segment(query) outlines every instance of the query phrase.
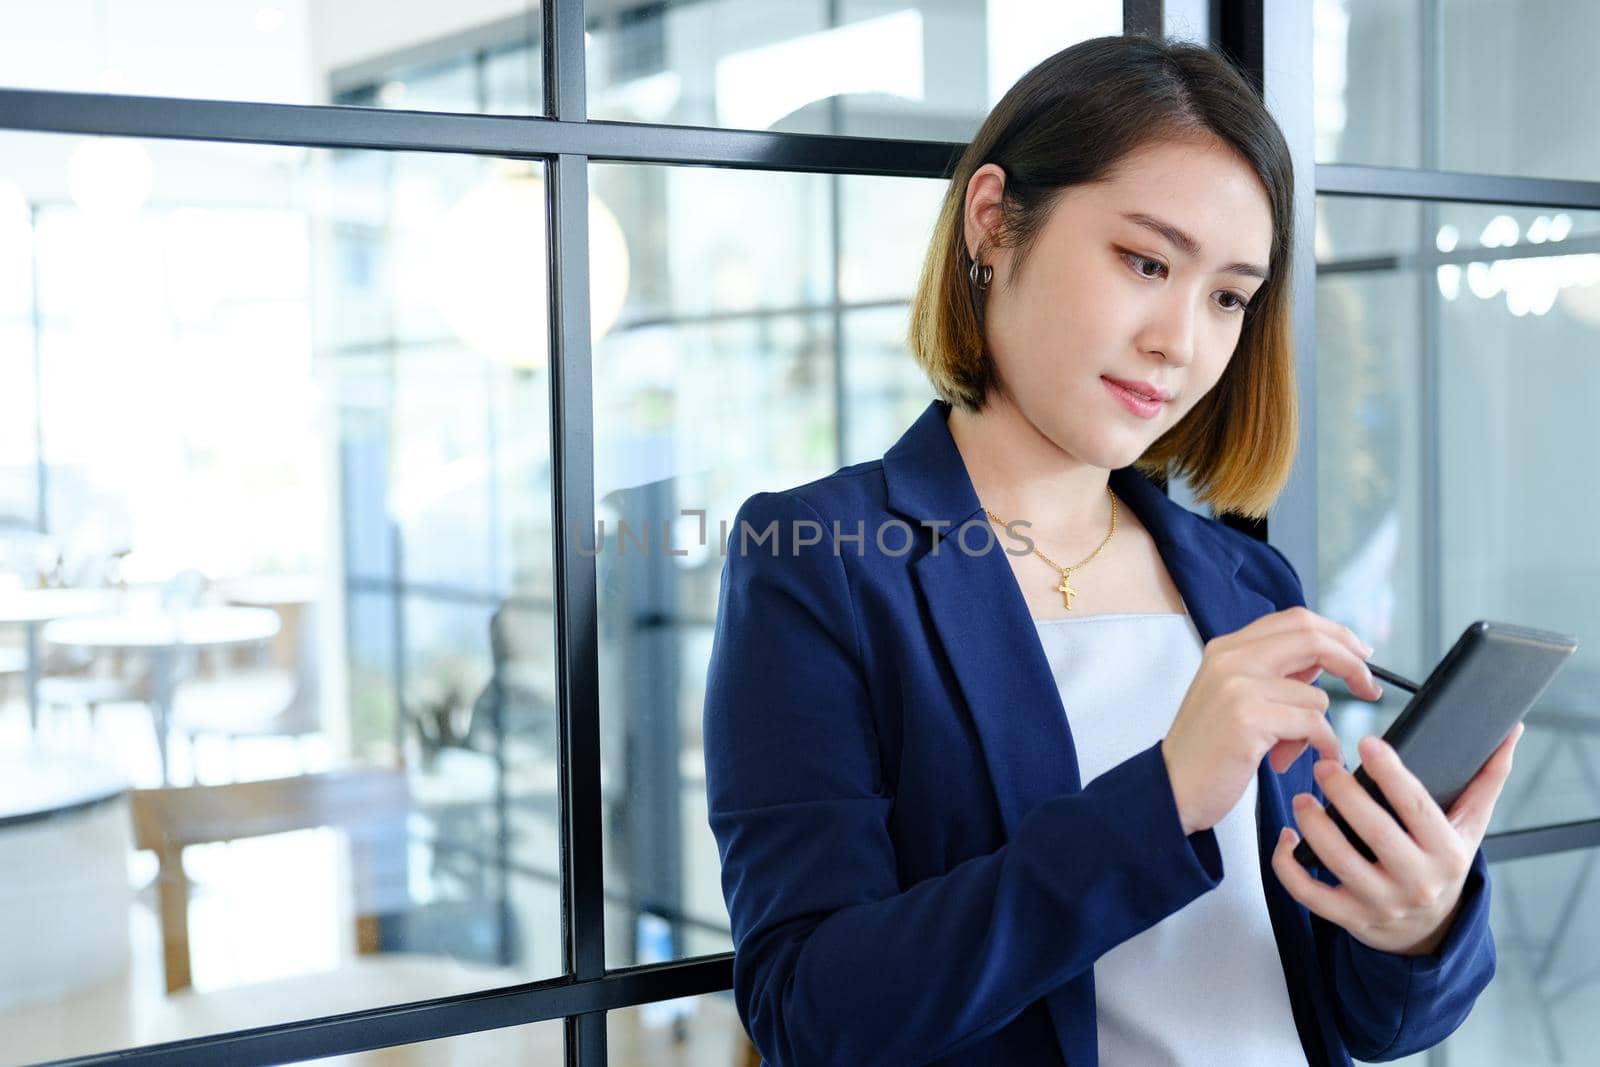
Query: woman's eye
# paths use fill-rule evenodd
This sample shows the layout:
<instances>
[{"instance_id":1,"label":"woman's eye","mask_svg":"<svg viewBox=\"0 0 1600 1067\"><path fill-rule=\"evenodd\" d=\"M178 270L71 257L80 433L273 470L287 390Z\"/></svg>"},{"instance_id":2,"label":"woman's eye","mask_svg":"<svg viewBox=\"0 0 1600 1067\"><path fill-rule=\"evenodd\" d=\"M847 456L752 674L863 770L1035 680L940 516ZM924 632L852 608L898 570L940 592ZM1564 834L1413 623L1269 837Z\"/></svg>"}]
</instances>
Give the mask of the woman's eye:
<instances>
[{"instance_id":1,"label":"woman's eye","mask_svg":"<svg viewBox=\"0 0 1600 1067\"><path fill-rule=\"evenodd\" d=\"M1161 261L1135 253L1123 251L1121 256L1139 276L1148 279L1156 279L1165 274L1167 268ZM1224 310L1232 312L1242 312L1248 310L1249 300L1232 291L1224 291L1218 294Z\"/></svg>"},{"instance_id":2,"label":"woman's eye","mask_svg":"<svg viewBox=\"0 0 1600 1067\"><path fill-rule=\"evenodd\" d=\"M1146 278L1157 278L1165 271L1165 266L1159 261L1133 253L1124 253L1124 258L1138 274Z\"/></svg>"}]
</instances>

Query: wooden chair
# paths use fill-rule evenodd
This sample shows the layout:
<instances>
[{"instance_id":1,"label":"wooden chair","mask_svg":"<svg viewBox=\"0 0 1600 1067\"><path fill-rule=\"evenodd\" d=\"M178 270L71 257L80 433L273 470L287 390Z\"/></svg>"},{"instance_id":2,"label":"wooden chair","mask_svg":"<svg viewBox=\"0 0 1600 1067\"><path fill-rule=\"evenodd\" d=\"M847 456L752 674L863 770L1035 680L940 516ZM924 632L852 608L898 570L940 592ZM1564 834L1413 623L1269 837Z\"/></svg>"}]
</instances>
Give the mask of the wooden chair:
<instances>
[{"instance_id":1,"label":"wooden chair","mask_svg":"<svg viewBox=\"0 0 1600 1067\"><path fill-rule=\"evenodd\" d=\"M349 836L357 905L355 949L362 954L380 949L379 916L383 913L380 889L395 886L398 898L405 895L405 822L411 799L403 771L356 769L229 784L136 790L129 793L136 848L153 850L159 859L158 894L167 992L188 988L192 982L188 925L188 884L181 855L186 846L327 826L343 828Z\"/></svg>"},{"instance_id":2,"label":"wooden chair","mask_svg":"<svg viewBox=\"0 0 1600 1067\"><path fill-rule=\"evenodd\" d=\"M154 850L159 860L158 893L167 992L176 992L192 985L188 929L188 883L183 871L182 852L187 846L324 826L338 826L350 832L353 871L357 885L356 952L371 953L380 948L378 895L373 887L397 884L405 892L403 868L385 867L386 860L397 855L403 865L405 818L411 799L404 772L391 770L345 770L262 781L130 791L135 848ZM734 1067L761 1067L763 1060L740 1026L735 1043ZM516 1036L525 1043L542 1039L544 1028L521 1027L492 1033ZM247 1018L238 1024L208 1021L200 1028L204 1033L262 1021ZM210 995L217 1002L244 992L261 999L260 986ZM270 984L273 999L281 1000L281 986L305 981L299 978ZM399 1055L407 1050L383 1050L381 1056ZM207 1006L198 1002L185 1006L192 1012ZM520 977L509 973L502 980L507 985ZM186 1028L163 1039L188 1035Z\"/></svg>"}]
</instances>

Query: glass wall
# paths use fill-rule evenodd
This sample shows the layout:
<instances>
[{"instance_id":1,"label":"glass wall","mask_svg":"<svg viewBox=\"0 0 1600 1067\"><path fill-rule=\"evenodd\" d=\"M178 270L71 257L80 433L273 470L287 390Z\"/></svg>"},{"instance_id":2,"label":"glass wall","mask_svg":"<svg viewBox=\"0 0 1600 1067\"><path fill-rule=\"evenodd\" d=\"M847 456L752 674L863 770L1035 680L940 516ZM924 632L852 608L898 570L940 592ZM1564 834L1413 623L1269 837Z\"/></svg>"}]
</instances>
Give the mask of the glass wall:
<instances>
[{"instance_id":1,"label":"glass wall","mask_svg":"<svg viewBox=\"0 0 1600 1067\"><path fill-rule=\"evenodd\" d=\"M1591 606L1600 595L1600 565L1591 548L1600 531L1600 513L1573 458L1600 452L1592 411L1600 401L1600 374L1588 357L1600 328L1600 251L1591 235L1600 221L1593 212L1325 198L1319 220L1322 257L1318 285L1318 458L1322 609L1353 627L1378 649L1375 661L1416 679L1424 677L1470 622L1489 619L1573 634L1580 648L1530 716L1512 787L1496 811L1494 831L1600 816L1600 787L1581 754L1600 739L1593 695L1600 687L1599 633ZM1366 727L1365 706L1357 702L1342 711L1352 740ZM1381 707L1396 714L1405 694L1396 694Z\"/></svg>"},{"instance_id":2,"label":"glass wall","mask_svg":"<svg viewBox=\"0 0 1600 1067\"><path fill-rule=\"evenodd\" d=\"M744 1032L729 992L670 1000L608 1012L606 1027L608 1060L619 1067L647 1067L651 1065L714 1065L718 1067L742 1067L746 1046Z\"/></svg>"},{"instance_id":3,"label":"glass wall","mask_svg":"<svg viewBox=\"0 0 1600 1067\"><path fill-rule=\"evenodd\" d=\"M616 206L629 253L630 287L620 318L595 349L596 529L585 542L598 551L603 743L607 774L608 960L614 967L731 949L715 845L707 823L700 718L728 524L745 498L761 489L810 481L840 466L842 447L864 456L881 454L933 396L904 346L907 307L925 233L944 182L687 168L596 165L592 171L595 200ZM854 219L847 241L827 239L835 212ZM871 211L898 196L928 211ZM773 220L754 230L749 218Z\"/></svg>"},{"instance_id":4,"label":"glass wall","mask_svg":"<svg viewBox=\"0 0 1600 1067\"><path fill-rule=\"evenodd\" d=\"M84 138L0 133L5 275L0 358L8 416L0 447L0 620L5 686L0 712L0 863L13 872L0 937L0 1061L30 1062L511 984L561 974L543 172L539 165L475 157Z\"/></svg>"},{"instance_id":5,"label":"glass wall","mask_svg":"<svg viewBox=\"0 0 1600 1067\"><path fill-rule=\"evenodd\" d=\"M956 141L969 138L988 109L1023 72L1068 42L1121 31L1121 0L1063 4L1042 0L675 0L648 4L592 0L585 10L590 117L609 120ZM0 86L295 104L332 104L447 112L535 115L543 113L541 12L530 0L476 0L448 5L367 0L219 0L204 4L175 4L153 0L67 0L8 5L0 15Z\"/></svg>"},{"instance_id":6,"label":"glass wall","mask_svg":"<svg viewBox=\"0 0 1600 1067\"><path fill-rule=\"evenodd\" d=\"M1591 180L1600 170L1600 145L1584 134L1600 116L1600 88L1585 74L1600 25L1600 7L1583 0L1539 0L1512 4L1479 0L1315 0L1317 153L1318 161L1410 167L1427 166L1467 172ZM1424 159L1424 146L1434 144L1435 159Z\"/></svg>"},{"instance_id":7,"label":"glass wall","mask_svg":"<svg viewBox=\"0 0 1600 1067\"><path fill-rule=\"evenodd\" d=\"M1490 834L1600 819L1600 665L1594 600L1600 592L1600 565L1592 549L1600 525L1591 472L1600 378L1590 359L1600 325L1600 213L1568 208L1340 196L1320 199L1317 216L1317 493L1321 606L1378 647L1373 660L1416 679L1425 675L1471 621L1490 618L1577 636L1579 650L1532 710ZM1318 0L1314 39L1318 160L1545 178L1594 178L1591 140L1572 133L1600 100L1572 65L1598 14L1591 5L1559 2L1503 5L1454 0L1372 3L1361 0ZM1594 849L1495 864L1491 917L1500 962L1496 977L1460 1031L1438 1050L1407 1062L1555 1064L1580 1061L1595 1038L1597 974L1578 947L1595 939ZM1401 692L1376 706L1336 700L1334 720L1349 743L1386 725L1406 702Z\"/></svg>"},{"instance_id":8,"label":"glass wall","mask_svg":"<svg viewBox=\"0 0 1600 1067\"><path fill-rule=\"evenodd\" d=\"M1115 0L1087 0L1070 5L1044 0L673 0L601 14L610 5L590 4L588 64L591 118L791 132L959 141L970 139L986 112L1028 68L1071 42L1121 31L1123 5Z\"/></svg>"},{"instance_id":9,"label":"glass wall","mask_svg":"<svg viewBox=\"0 0 1600 1067\"><path fill-rule=\"evenodd\" d=\"M699 721L721 566L721 526L748 495L881 455L932 395L905 349L906 303L945 182L938 179L777 172L633 162L586 163L583 123L560 128L588 181L588 256L593 404L564 414L568 447L592 448L596 529L575 532L597 570L567 631L581 667L591 617L598 641L602 841L562 841L561 728L593 711L558 680L545 177L542 163L411 149L483 128L457 119L383 151L198 141L187 111L167 141L0 132L0 783L0 868L14 872L0 935L0 1064L46 1060L507 986L564 974L562 881L599 845L608 967L681 960L730 948L705 800ZM1495 830L1597 817L1591 613L1600 577L1584 547L1598 522L1583 475L1596 384L1589 367L1600 212L1339 197L1318 204L1318 605L1372 639L1384 665L1422 674L1468 621L1483 616L1570 630L1586 649L1534 712ZM590 118L676 126L876 137L887 159L909 138L961 142L1021 72L1071 42L1121 28L1121 2L562 0L561 14L585 27L578 75ZM445 113L538 116L545 110L543 11L526 0L439 5L341 0L192 4L71 0L0 11L0 87ZM1590 179L1582 48L1596 13L1574 2L1316 0L1317 160ZM1589 1037L1594 976L1576 949L1594 935L1593 850L1497 864L1494 902L1501 975L1444 1054L1466 1062L1573 1062ZM580 1018L577 1058L624 1063L730 1062L746 1048L726 990ZM523 1063L564 1054L553 1021L438 1040L352 1060ZM1352 742L1399 710L1394 695L1380 708L1341 703L1336 721ZM173 116L113 95L106 116ZM517 123L538 155L550 124ZM308 114L272 111L309 140ZM632 979L583 973L589 989Z\"/></svg>"},{"instance_id":10,"label":"glass wall","mask_svg":"<svg viewBox=\"0 0 1600 1067\"><path fill-rule=\"evenodd\" d=\"M524 114L543 113L540 7L529 0L465 0L447 5L418 0L207 0L203 3L174 3L169 0L23 0L0 7L0 87L310 105L331 103L414 110Z\"/></svg>"},{"instance_id":11,"label":"glass wall","mask_svg":"<svg viewBox=\"0 0 1600 1067\"><path fill-rule=\"evenodd\" d=\"M1492 868L1491 924L1495 934L1498 961L1495 979L1477 1001L1469 1017L1451 1038L1429 1053L1396 1062L1416 1067L1446 1062L1452 1067L1495 1067L1513 1063L1530 1067L1559 1067L1586 1062L1600 1035L1600 972L1588 947L1600 941L1600 850L1590 849L1495 864Z\"/></svg>"}]
</instances>

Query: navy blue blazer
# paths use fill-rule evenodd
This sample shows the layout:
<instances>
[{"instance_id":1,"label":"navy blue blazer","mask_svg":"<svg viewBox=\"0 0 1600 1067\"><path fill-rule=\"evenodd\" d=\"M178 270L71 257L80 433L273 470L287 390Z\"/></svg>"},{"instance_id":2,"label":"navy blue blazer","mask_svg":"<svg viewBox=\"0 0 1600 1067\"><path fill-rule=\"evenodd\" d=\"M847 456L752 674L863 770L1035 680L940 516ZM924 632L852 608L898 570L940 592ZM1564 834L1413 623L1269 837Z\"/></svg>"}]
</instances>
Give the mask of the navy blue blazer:
<instances>
[{"instance_id":1,"label":"navy blue blazer","mask_svg":"<svg viewBox=\"0 0 1600 1067\"><path fill-rule=\"evenodd\" d=\"M1025 602L1004 554L1007 542L983 536L989 527L947 426L948 404L935 400L885 456L787 491L756 494L742 505L729 536L703 714L708 800L735 945L734 990L740 1017L769 1065L1087 1065L1097 1063L1094 960L1214 888L1225 875L1211 829L1184 836L1158 743L1090 782L1080 782L1069 722ZM1317 793L1310 749L1281 777L1262 761L1257 814L1265 895L1299 1035L1311 1065L1398 1058L1440 1042L1459 1025L1495 970L1484 857L1476 856L1459 916L1437 954L1412 958L1374 950L1303 908L1281 888L1268 863L1294 792ZM1297 574L1278 550L1172 502L1132 466L1111 472L1110 485L1150 532L1202 638L1231 633L1263 614L1305 602ZM947 539L973 519L965 544Z\"/></svg>"}]
</instances>

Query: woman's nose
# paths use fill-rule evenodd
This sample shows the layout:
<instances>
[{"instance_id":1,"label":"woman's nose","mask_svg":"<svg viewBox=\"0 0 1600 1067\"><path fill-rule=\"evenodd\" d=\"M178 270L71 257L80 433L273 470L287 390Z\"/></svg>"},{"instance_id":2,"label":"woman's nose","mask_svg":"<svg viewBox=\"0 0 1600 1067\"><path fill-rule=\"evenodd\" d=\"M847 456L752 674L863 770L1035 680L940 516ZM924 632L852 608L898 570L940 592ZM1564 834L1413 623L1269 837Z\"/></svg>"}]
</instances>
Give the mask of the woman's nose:
<instances>
[{"instance_id":1,"label":"woman's nose","mask_svg":"<svg viewBox=\"0 0 1600 1067\"><path fill-rule=\"evenodd\" d=\"M1158 353L1168 362L1186 366L1194 357L1196 314L1189 300L1175 298L1161 301L1152 311L1152 316L1139 339L1142 350Z\"/></svg>"}]
</instances>

